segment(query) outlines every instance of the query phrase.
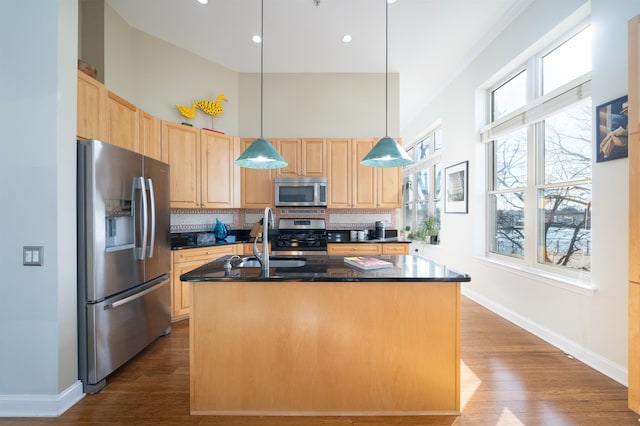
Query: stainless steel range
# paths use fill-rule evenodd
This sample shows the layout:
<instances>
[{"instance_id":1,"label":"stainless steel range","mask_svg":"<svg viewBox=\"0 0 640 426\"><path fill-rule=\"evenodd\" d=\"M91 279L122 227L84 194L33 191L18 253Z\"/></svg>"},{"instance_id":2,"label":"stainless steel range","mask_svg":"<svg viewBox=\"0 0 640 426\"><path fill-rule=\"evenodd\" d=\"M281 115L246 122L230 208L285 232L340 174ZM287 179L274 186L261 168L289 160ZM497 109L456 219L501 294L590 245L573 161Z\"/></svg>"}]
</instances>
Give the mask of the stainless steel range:
<instances>
[{"instance_id":1,"label":"stainless steel range","mask_svg":"<svg viewBox=\"0 0 640 426\"><path fill-rule=\"evenodd\" d=\"M325 219L281 218L278 222L278 235L271 248L273 255L327 255L327 237Z\"/></svg>"}]
</instances>

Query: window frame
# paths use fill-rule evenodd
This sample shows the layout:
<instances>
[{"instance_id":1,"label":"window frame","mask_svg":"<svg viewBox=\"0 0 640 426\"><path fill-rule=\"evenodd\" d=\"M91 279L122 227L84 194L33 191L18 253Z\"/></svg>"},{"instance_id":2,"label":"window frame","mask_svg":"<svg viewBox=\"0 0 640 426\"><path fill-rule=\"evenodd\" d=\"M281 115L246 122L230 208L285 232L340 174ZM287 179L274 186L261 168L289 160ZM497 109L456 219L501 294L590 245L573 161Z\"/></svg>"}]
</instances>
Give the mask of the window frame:
<instances>
[{"instance_id":1,"label":"window frame","mask_svg":"<svg viewBox=\"0 0 640 426\"><path fill-rule=\"evenodd\" d=\"M589 178L545 184L544 167L545 162L544 143L544 131L545 119L556 114L569 107L591 98L591 75L590 71L542 95L543 86L542 75L543 58L591 25L585 21L549 44L499 79L486 89L486 115L488 124L480 130L481 140L486 146L487 185L485 192L485 256L488 260L495 261L530 271L537 274L544 274L576 281L578 286L584 287L586 282L590 283L592 271L583 271L557 265L547 264L539 260L539 252L544 249L545 242L541 241L538 196L539 191L548 188L564 187L573 183L591 184L593 170ZM498 253L491 250L495 233L495 215L492 216L492 195L517 192L524 189L524 252L521 258ZM527 128L527 181L525 187L495 189L495 142L498 137L507 135L523 128ZM527 72L526 97L525 105L500 117L494 121L494 92L523 71Z\"/></svg>"}]
</instances>

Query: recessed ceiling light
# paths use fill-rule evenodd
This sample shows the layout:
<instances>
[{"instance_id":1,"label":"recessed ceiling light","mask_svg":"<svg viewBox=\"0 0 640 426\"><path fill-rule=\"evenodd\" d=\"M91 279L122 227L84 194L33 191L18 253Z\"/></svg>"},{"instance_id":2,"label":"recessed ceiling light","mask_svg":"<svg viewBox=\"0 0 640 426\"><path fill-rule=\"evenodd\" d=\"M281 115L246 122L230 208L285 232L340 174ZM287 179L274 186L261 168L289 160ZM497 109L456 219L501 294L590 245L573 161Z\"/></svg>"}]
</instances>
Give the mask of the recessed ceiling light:
<instances>
[{"instance_id":1,"label":"recessed ceiling light","mask_svg":"<svg viewBox=\"0 0 640 426\"><path fill-rule=\"evenodd\" d=\"M342 38L342 42L347 43L351 42L352 40L352 36L348 34L345 34Z\"/></svg>"},{"instance_id":2,"label":"recessed ceiling light","mask_svg":"<svg viewBox=\"0 0 640 426\"><path fill-rule=\"evenodd\" d=\"M388 5L389 4L392 4L396 2L398 0L387 0Z\"/></svg>"},{"instance_id":3,"label":"recessed ceiling light","mask_svg":"<svg viewBox=\"0 0 640 426\"><path fill-rule=\"evenodd\" d=\"M256 35L258 34L254 35L253 35L251 39L253 42L257 44L261 43L261 39L260 35Z\"/></svg>"},{"instance_id":4,"label":"recessed ceiling light","mask_svg":"<svg viewBox=\"0 0 640 426\"><path fill-rule=\"evenodd\" d=\"M204 5L208 4L208 0L195 0L199 3Z\"/></svg>"}]
</instances>

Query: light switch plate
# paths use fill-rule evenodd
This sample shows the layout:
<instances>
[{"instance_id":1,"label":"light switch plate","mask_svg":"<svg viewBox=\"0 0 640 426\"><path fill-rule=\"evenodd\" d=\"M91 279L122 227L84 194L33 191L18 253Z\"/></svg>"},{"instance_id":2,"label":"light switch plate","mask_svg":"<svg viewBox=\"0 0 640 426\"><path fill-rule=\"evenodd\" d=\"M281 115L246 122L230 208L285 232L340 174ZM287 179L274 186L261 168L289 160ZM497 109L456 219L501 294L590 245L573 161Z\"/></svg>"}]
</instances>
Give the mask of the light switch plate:
<instances>
[{"instance_id":1,"label":"light switch plate","mask_svg":"<svg viewBox=\"0 0 640 426\"><path fill-rule=\"evenodd\" d=\"M43 266L43 256L44 250L43 246L23 246L23 266Z\"/></svg>"}]
</instances>

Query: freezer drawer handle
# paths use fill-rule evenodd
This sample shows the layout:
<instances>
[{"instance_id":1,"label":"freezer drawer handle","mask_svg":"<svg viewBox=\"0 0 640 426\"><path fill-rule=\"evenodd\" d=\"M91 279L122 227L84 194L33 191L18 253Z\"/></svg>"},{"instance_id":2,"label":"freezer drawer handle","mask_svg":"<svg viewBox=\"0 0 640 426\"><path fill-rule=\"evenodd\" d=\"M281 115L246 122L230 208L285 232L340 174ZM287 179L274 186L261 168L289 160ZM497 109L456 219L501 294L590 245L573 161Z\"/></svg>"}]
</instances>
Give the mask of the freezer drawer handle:
<instances>
[{"instance_id":1,"label":"freezer drawer handle","mask_svg":"<svg viewBox=\"0 0 640 426\"><path fill-rule=\"evenodd\" d=\"M121 300L108 304L104 306L104 310L114 309L138 299L158 289L158 288L162 283L146 289L143 291L127 297Z\"/></svg>"}]
</instances>

